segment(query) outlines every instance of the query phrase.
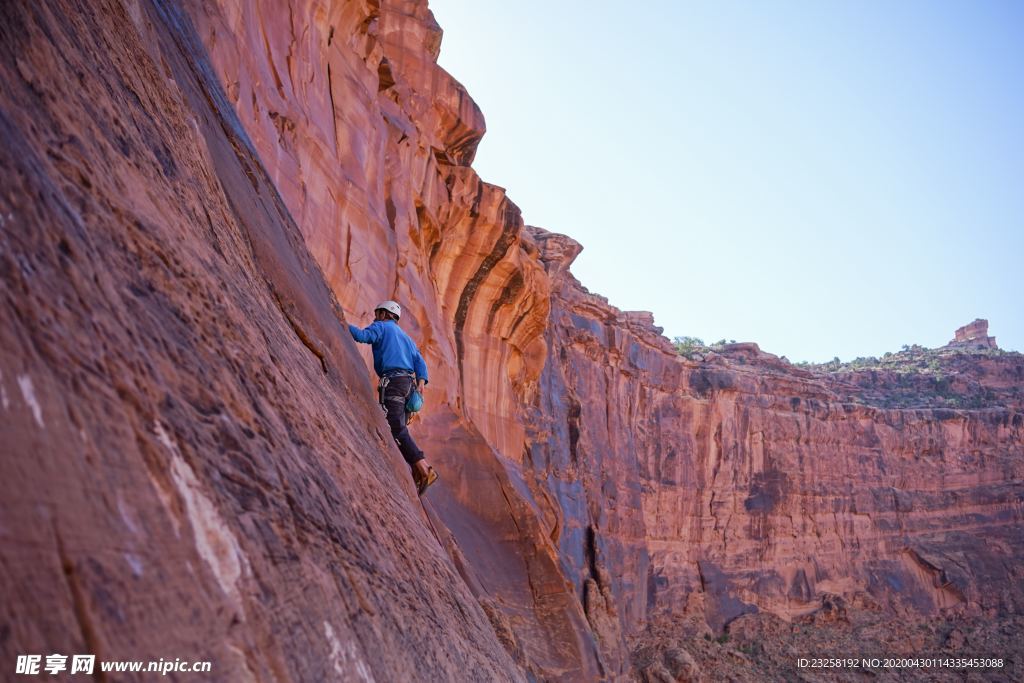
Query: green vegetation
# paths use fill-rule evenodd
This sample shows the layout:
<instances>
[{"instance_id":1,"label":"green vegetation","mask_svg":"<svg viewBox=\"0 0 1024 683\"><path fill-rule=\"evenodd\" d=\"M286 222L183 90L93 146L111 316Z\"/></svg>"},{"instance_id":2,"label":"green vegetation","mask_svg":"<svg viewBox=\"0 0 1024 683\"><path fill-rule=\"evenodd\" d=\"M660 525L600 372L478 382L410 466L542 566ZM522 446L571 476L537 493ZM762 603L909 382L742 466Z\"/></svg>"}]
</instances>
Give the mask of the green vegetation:
<instances>
[{"instance_id":1,"label":"green vegetation","mask_svg":"<svg viewBox=\"0 0 1024 683\"><path fill-rule=\"evenodd\" d=\"M903 346L898 353L887 352L881 357L861 357L842 363L837 357L826 363L798 363L797 366L823 376L855 382L859 388L858 395L853 397L853 401L888 408L921 408L978 409L1002 404L1006 398L982 384L971 370L973 360L980 356L998 357L1021 354L997 349L968 349L959 347L930 349L917 344Z\"/></svg>"},{"instance_id":2,"label":"green vegetation","mask_svg":"<svg viewBox=\"0 0 1024 683\"><path fill-rule=\"evenodd\" d=\"M803 361L792 363L797 367L822 373L850 372L864 370L883 370L906 373L922 373L943 376L943 363L968 355L1002 356L1017 353L998 349L966 349L942 347L935 349L929 349L917 344L902 346L902 350L895 353L887 352L880 358L872 356L856 358L850 361L844 362L837 357L825 363L814 363Z\"/></svg>"},{"instance_id":3,"label":"green vegetation","mask_svg":"<svg viewBox=\"0 0 1024 683\"><path fill-rule=\"evenodd\" d=\"M1018 352L995 349L948 346L930 349L918 344L905 344L898 352L886 352L880 358L874 356L860 357L845 362L837 357L825 363L797 362L793 363L782 357L783 362L812 373L827 382L852 402L887 408L925 408L978 409L1004 405L1009 401L1020 401L1024 391L1019 387L1000 390L987 387L977 369L979 357L1000 357L1010 362L1023 356ZM724 353L733 363L746 364L748 360L743 354L729 354L725 347L736 341L722 339L709 345L696 336L674 337L673 344L680 355L694 361L703 361L713 352ZM773 366L772 372L780 372L777 365ZM758 366L758 360L749 361Z\"/></svg>"},{"instance_id":4,"label":"green vegetation","mask_svg":"<svg viewBox=\"0 0 1024 683\"><path fill-rule=\"evenodd\" d=\"M682 355L692 360L696 360L700 359L709 352L721 350L725 345L736 343L736 340L727 340L723 338L718 341L711 344L707 344L701 339L697 337L687 336L682 336L673 338L673 343L677 351Z\"/></svg>"}]
</instances>

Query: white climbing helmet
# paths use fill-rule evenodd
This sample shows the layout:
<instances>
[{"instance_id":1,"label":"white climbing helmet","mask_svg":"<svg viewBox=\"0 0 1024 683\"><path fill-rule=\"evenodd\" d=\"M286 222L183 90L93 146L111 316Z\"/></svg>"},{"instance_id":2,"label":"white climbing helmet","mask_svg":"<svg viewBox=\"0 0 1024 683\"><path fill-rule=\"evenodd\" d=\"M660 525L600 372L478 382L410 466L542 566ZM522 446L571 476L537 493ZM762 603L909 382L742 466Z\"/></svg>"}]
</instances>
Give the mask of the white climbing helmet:
<instances>
[{"instance_id":1,"label":"white climbing helmet","mask_svg":"<svg viewBox=\"0 0 1024 683\"><path fill-rule=\"evenodd\" d=\"M384 310L390 312L397 318L401 318L401 307L397 302L389 300L376 305L375 310Z\"/></svg>"}]
</instances>

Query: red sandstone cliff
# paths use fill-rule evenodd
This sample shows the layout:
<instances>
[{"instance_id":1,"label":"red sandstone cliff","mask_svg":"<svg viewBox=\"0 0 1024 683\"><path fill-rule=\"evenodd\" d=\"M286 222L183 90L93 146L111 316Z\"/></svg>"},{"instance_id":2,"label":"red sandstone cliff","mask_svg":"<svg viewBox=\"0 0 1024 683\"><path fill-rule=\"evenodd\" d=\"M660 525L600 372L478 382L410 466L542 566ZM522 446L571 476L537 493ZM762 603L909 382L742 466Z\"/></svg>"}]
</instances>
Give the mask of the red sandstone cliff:
<instances>
[{"instance_id":1,"label":"red sandstone cliff","mask_svg":"<svg viewBox=\"0 0 1024 683\"><path fill-rule=\"evenodd\" d=\"M621 312L583 288L568 271L581 247L569 238L524 226L516 205L469 167L485 122L467 92L435 63L442 34L423 2L185 2L182 9L144 1L6 5L3 18L2 292L3 510L5 661L22 652L95 652L110 659L211 658L224 680L575 679L707 675L707 653L681 638L687 619L713 632L770 629L749 619L766 613L791 621L832 614L839 603L902 619L1008 619L1020 614L1024 361L1014 354L950 357L941 391L931 377L888 371L810 373L744 344L695 362L679 356L646 314ZM415 430L444 476L420 510L372 397L367 354L350 342L342 322L363 320L380 297L398 299L432 369L424 421ZM940 401L940 392L977 398L965 408Z\"/></svg>"},{"instance_id":2,"label":"red sandstone cliff","mask_svg":"<svg viewBox=\"0 0 1024 683\"><path fill-rule=\"evenodd\" d=\"M2 105L0 295L0 397L3 411L0 540L4 552L0 586L4 607L0 641L5 678L13 674L16 654L94 653L101 659L213 661L213 681L518 679L520 675L481 606L435 539L392 448L380 411L369 398L365 367L342 324L344 315L220 86L185 13L161 3L24 3L0 8Z\"/></svg>"}]
</instances>

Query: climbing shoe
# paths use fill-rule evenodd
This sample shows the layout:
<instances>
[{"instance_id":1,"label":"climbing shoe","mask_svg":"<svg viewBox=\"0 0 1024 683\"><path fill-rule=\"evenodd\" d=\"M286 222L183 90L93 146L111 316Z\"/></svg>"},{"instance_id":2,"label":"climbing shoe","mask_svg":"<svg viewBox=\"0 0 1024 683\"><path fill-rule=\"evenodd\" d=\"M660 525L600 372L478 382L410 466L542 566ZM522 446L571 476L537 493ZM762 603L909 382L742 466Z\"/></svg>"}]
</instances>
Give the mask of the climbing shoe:
<instances>
[{"instance_id":1,"label":"climbing shoe","mask_svg":"<svg viewBox=\"0 0 1024 683\"><path fill-rule=\"evenodd\" d=\"M429 486L433 484L437 480L439 476L432 466L428 468L427 476L419 477L414 476L414 480L416 484L418 495L422 496Z\"/></svg>"}]
</instances>

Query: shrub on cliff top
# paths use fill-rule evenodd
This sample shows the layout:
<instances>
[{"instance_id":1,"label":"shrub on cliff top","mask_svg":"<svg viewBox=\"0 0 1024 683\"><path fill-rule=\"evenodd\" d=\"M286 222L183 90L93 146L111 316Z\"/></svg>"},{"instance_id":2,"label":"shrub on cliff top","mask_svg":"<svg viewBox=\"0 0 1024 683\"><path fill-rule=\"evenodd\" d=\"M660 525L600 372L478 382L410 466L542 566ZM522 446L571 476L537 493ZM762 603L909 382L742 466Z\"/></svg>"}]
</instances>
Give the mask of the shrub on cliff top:
<instances>
[{"instance_id":1,"label":"shrub on cliff top","mask_svg":"<svg viewBox=\"0 0 1024 683\"><path fill-rule=\"evenodd\" d=\"M676 349L679 354L692 360L698 359L702 359L704 355L712 351L718 351L728 344L737 343L734 339L731 340L721 339L709 345L704 342L701 338L690 336L678 336L673 339L673 343Z\"/></svg>"}]
</instances>

